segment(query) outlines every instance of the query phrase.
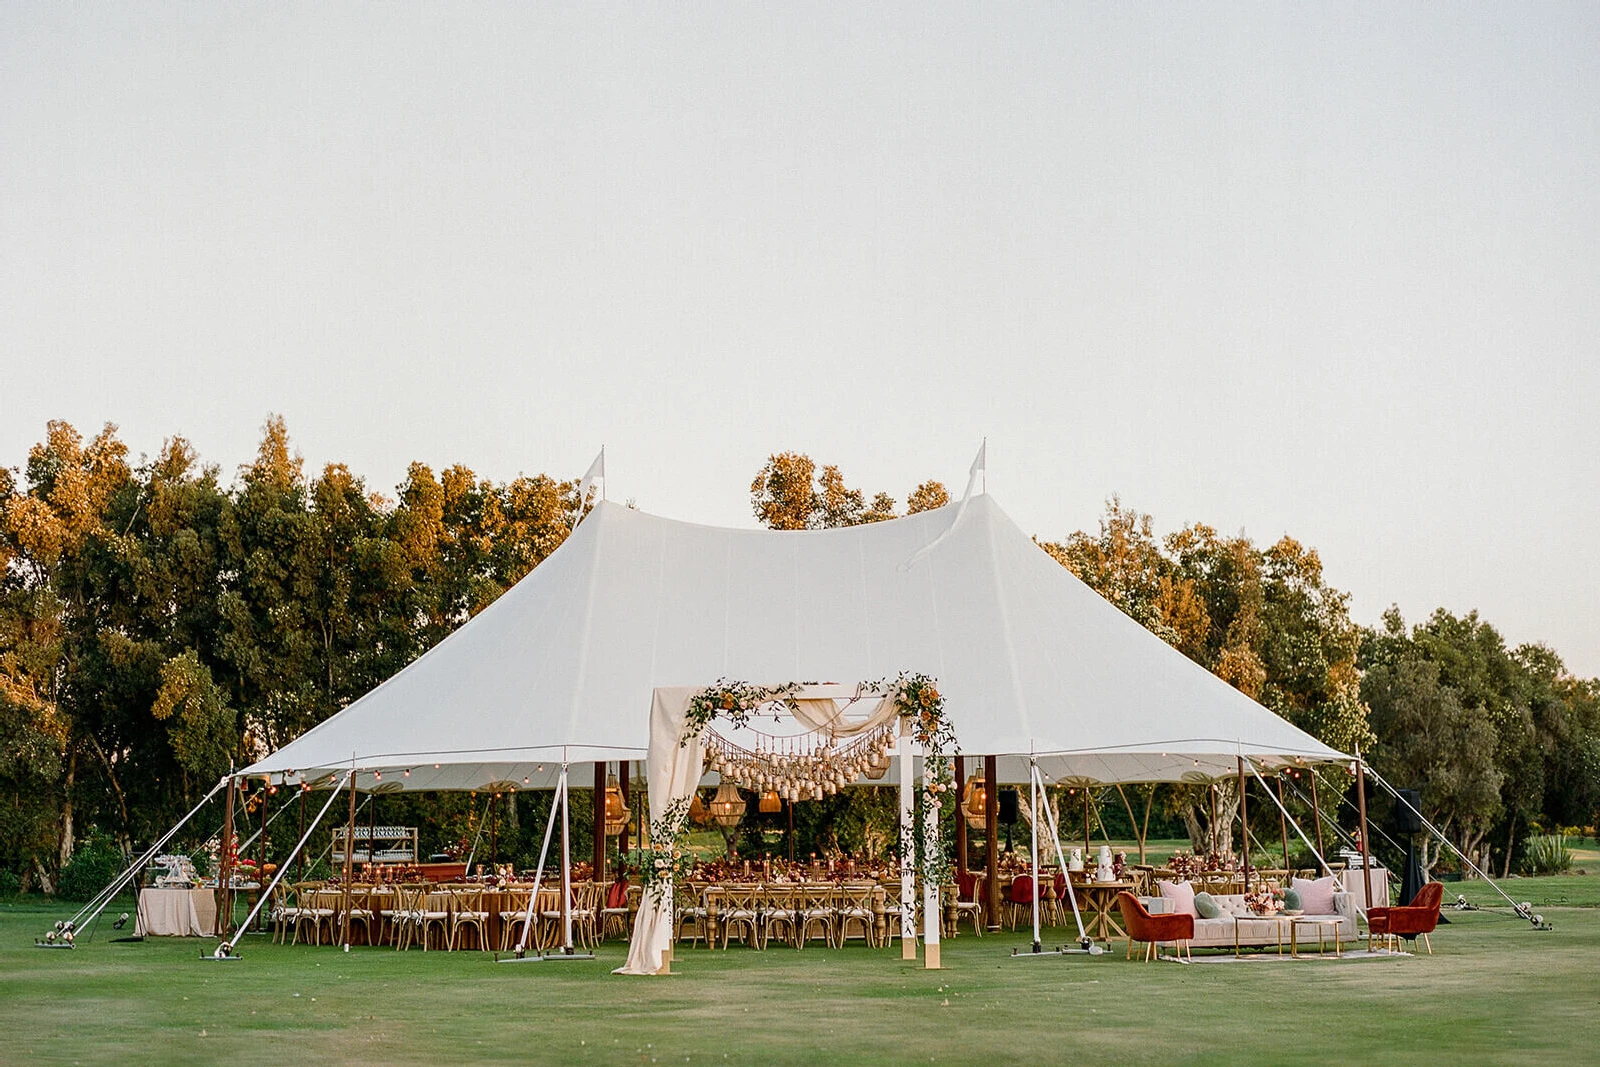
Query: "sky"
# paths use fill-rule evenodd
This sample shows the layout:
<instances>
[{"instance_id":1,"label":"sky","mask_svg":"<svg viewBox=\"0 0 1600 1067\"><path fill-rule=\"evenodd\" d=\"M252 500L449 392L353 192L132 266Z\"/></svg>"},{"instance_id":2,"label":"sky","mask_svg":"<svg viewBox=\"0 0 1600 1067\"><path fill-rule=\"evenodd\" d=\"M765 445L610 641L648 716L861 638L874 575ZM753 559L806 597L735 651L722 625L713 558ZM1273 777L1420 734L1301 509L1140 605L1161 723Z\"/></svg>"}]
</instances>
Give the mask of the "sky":
<instances>
[{"instance_id":1,"label":"sky","mask_svg":"<svg viewBox=\"0 0 1600 1067\"><path fill-rule=\"evenodd\" d=\"M503 480L525 472L575 478L606 445L609 496L678 519L752 527L748 485L769 454L792 449L840 466L850 484L898 498L929 477L959 492L979 442L988 439L988 489L1025 531L1051 540L1094 526L1114 493L1166 533L1194 520L1268 544L1286 533L1315 548L1360 623L1397 604L1409 620L1476 609L1513 643L1544 641L1579 675L1600 677L1600 365L1600 9L1591 4L493 4L30 4L0 5L0 466L20 466L52 418L91 432L112 421L137 457L179 433L228 474L252 457L268 414L282 414L310 471L338 460L389 494L415 459Z\"/></svg>"}]
</instances>

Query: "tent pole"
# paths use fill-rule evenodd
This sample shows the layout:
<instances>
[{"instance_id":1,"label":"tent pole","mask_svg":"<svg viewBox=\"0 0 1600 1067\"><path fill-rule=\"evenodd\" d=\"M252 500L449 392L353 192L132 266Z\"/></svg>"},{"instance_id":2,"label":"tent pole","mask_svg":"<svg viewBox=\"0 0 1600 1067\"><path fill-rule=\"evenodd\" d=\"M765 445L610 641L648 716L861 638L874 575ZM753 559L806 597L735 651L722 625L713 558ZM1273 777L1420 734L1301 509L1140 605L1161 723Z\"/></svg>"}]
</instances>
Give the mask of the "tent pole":
<instances>
[{"instance_id":1,"label":"tent pole","mask_svg":"<svg viewBox=\"0 0 1600 1067\"><path fill-rule=\"evenodd\" d=\"M1210 798L1210 819L1209 828L1210 846L1207 853L1215 855L1219 850L1220 838L1218 823L1218 793L1214 779L1209 786Z\"/></svg>"},{"instance_id":2,"label":"tent pole","mask_svg":"<svg viewBox=\"0 0 1600 1067\"><path fill-rule=\"evenodd\" d=\"M1289 840L1287 830L1287 815L1284 800L1281 770L1277 780L1277 798L1280 811L1280 830L1285 873L1285 879L1289 878Z\"/></svg>"},{"instance_id":3,"label":"tent pole","mask_svg":"<svg viewBox=\"0 0 1600 1067\"><path fill-rule=\"evenodd\" d=\"M1313 766L1311 770L1310 787L1316 838L1317 850L1320 859L1327 854L1324 845L1322 820L1318 799L1317 784L1319 776ZM1326 860L1323 859L1325 873L1331 873L1331 869L1327 867Z\"/></svg>"},{"instance_id":4,"label":"tent pole","mask_svg":"<svg viewBox=\"0 0 1600 1067\"><path fill-rule=\"evenodd\" d=\"M624 807L630 807L630 774L631 760L619 760L619 785ZM628 851L629 841L628 827L625 820L618 838L619 871L625 873L624 857Z\"/></svg>"},{"instance_id":5,"label":"tent pole","mask_svg":"<svg viewBox=\"0 0 1600 1067\"><path fill-rule=\"evenodd\" d=\"M315 830L338 796L338 790L348 784L354 791L354 776L353 772L347 776L345 782L335 786L330 792L330 796L313 821L308 831L303 831L292 853L287 857L270 884L266 885L256 903L240 929L247 929L265 903L269 900L272 892L282 882L296 857L302 855L310 832ZM228 958L231 954L232 945L225 941L217 949L216 958ZM302 789L302 798L306 791Z\"/></svg>"},{"instance_id":6,"label":"tent pole","mask_svg":"<svg viewBox=\"0 0 1600 1067\"><path fill-rule=\"evenodd\" d=\"M342 882L344 927L341 940L345 948L349 946L351 897L350 892L353 864L355 819L356 815L356 780L355 757L353 752L351 764L350 779L349 812Z\"/></svg>"},{"instance_id":7,"label":"tent pole","mask_svg":"<svg viewBox=\"0 0 1600 1067\"><path fill-rule=\"evenodd\" d=\"M230 774L225 803L225 810L218 878L218 907L216 933L226 941L231 935L231 897L229 890L232 872L232 842L234 834L233 826L234 822L233 814L237 780Z\"/></svg>"},{"instance_id":8,"label":"tent pole","mask_svg":"<svg viewBox=\"0 0 1600 1067\"><path fill-rule=\"evenodd\" d=\"M1039 868L1038 850L1039 786L1036 770L1036 764L1030 764L1030 866L1032 881L1032 951L1037 954L1042 951L1040 911Z\"/></svg>"},{"instance_id":9,"label":"tent pole","mask_svg":"<svg viewBox=\"0 0 1600 1067\"><path fill-rule=\"evenodd\" d=\"M898 741L900 821L901 933L903 961L916 959L915 873L917 855L914 822L914 793L912 776L911 729L910 720L902 717Z\"/></svg>"},{"instance_id":10,"label":"tent pole","mask_svg":"<svg viewBox=\"0 0 1600 1067\"><path fill-rule=\"evenodd\" d=\"M304 838L306 830L305 825L305 801L308 790L302 783L298 789L299 795L299 837ZM305 859L305 850L299 850L299 867L298 880L304 881Z\"/></svg>"},{"instance_id":11,"label":"tent pole","mask_svg":"<svg viewBox=\"0 0 1600 1067\"><path fill-rule=\"evenodd\" d=\"M1242 871L1243 885L1245 893L1250 892L1250 872L1249 839L1246 794L1246 780L1244 776L1244 762L1241 755L1237 759L1238 767L1239 809L1241 822L1242 842Z\"/></svg>"},{"instance_id":12,"label":"tent pole","mask_svg":"<svg viewBox=\"0 0 1600 1067\"><path fill-rule=\"evenodd\" d=\"M535 872L534 881L524 918L524 929L516 951L516 959L524 958L535 921L534 915L556 819L558 807L561 802L561 785L559 781L552 795L552 802Z\"/></svg>"},{"instance_id":13,"label":"tent pole","mask_svg":"<svg viewBox=\"0 0 1600 1067\"><path fill-rule=\"evenodd\" d=\"M570 955L572 951L571 884L570 825L570 803L568 769L567 764L563 763L561 772L562 836L562 881L561 912L563 928L563 953Z\"/></svg>"},{"instance_id":14,"label":"tent pole","mask_svg":"<svg viewBox=\"0 0 1600 1067\"><path fill-rule=\"evenodd\" d=\"M1358 745L1356 751L1356 766L1359 822L1360 828L1360 846L1362 861L1362 875L1364 903L1369 911L1371 907L1370 862L1368 847L1368 828L1366 802L1364 784L1364 766Z\"/></svg>"},{"instance_id":15,"label":"tent pole","mask_svg":"<svg viewBox=\"0 0 1600 1067\"><path fill-rule=\"evenodd\" d=\"M1292 824L1301 840L1306 843L1308 848L1312 847L1299 823L1294 821L1288 814L1286 808L1283 804L1280 793L1278 804L1281 815ZM1332 873L1320 851L1316 852L1316 858L1325 873ZM1252 762L1250 769L1252 774L1262 785L1265 790L1267 785ZM1273 799L1272 792L1267 790L1268 799Z\"/></svg>"},{"instance_id":16,"label":"tent pole","mask_svg":"<svg viewBox=\"0 0 1600 1067\"><path fill-rule=\"evenodd\" d=\"M1073 910L1075 922L1079 936L1079 944L1093 955L1099 952L1087 935L1082 922L1081 913L1071 879L1069 874L1066 879L1067 896ZM1047 795L1043 812L1051 830L1051 842L1054 848L1060 871L1066 874L1068 865L1061 842L1060 832L1053 809L1049 806ZM1032 778L1039 780L1040 790L1044 792L1043 784L1036 763L1031 761L1030 774Z\"/></svg>"},{"instance_id":17,"label":"tent pole","mask_svg":"<svg viewBox=\"0 0 1600 1067\"><path fill-rule=\"evenodd\" d=\"M967 868L967 856L968 836L964 808L966 779L964 757L958 754L955 758L955 795L957 799L957 808L955 822L957 869L958 875L965 876Z\"/></svg>"},{"instance_id":18,"label":"tent pole","mask_svg":"<svg viewBox=\"0 0 1600 1067\"><path fill-rule=\"evenodd\" d=\"M608 763L603 761L597 761L593 763L594 773L593 804L593 840L592 855L593 880L603 884L605 880L606 857L605 794L605 773Z\"/></svg>"},{"instance_id":19,"label":"tent pole","mask_svg":"<svg viewBox=\"0 0 1600 1067\"><path fill-rule=\"evenodd\" d=\"M985 816L986 869L985 898L986 923L989 933L998 933L1000 929L999 913L1000 901L998 878L998 806L999 786L997 772L997 756L987 755L984 759L986 783Z\"/></svg>"},{"instance_id":20,"label":"tent pole","mask_svg":"<svg viewBox=\"0 0 1600 1067\"><path fill-rule=\"evenodd\" d=\"M136 859L93 899L82 907L71 919L75 928L86 924L98 916L110 902L178 832L229 780L224 777L183 817L150 846L146 852Z\"/></svg>"},{"instance_id":21,"label":"tent pole","mask_svg":"<svg viewBox=\"0 0 1600 1067\"><path fill-rule=\"evenodd\" d=\"M266 777L263 782L260 809L260 828L257 845L257 876L258 894L265 880L266 846L266 832L268 824L267 815L267 808L269 793L270 777Z\"/></svg>"},{"instance_id":22,"label":"tent pole","mask_svg":"<svg viewBox=\"0 0 1600 1067\"><path fill-rule=\"evenodd\" d=\"M1084 852L1086 863L1091 847L1091 834L1089 789L1086 785L1083 790L1083 812L1084 834Z\"/></svg>"}]
</instances>

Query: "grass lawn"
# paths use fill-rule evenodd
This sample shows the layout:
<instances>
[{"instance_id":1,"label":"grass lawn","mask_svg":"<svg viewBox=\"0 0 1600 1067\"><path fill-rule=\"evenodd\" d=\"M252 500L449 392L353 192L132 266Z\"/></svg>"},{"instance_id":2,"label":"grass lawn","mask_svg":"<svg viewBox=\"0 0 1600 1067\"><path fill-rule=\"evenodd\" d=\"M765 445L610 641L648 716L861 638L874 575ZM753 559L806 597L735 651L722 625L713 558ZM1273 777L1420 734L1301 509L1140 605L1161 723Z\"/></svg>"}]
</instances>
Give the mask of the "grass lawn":
<instances>
[{"instance_id":1,"label":"grass lawn","mask_svg":"<svg viewBox=\"0 0 1600 1067\"><path fill-rule=\"evenodd\" d=\"M1433 938L1436 955L1365 961L1198 965L1125 963L1120 944L1106 956L1011 960L1024 935L946 940L942 972L905 965L895 950L684 950L672 978L611 977L625 947L609 943L594 963L497 965L482 954L273 946L266 937L246 937L240 963L201 962L210 941L178 940L113 945L104 923L93 942L72 951L35 950L32 937L72 910L25 903L0 906L0 1061L23 1063L211 1063L220 1061L306 1063L1028 1063L1230 1063L1318 1062L1485 1064L1591 1062L1600 1040L1600 876L1512 880L1507 891L1540 907L1556 931L1538 933L1502 910L1455 913ZM1485 905L1499 899L1482 884L1446 887Z\"/></svg>"}]
</instances>

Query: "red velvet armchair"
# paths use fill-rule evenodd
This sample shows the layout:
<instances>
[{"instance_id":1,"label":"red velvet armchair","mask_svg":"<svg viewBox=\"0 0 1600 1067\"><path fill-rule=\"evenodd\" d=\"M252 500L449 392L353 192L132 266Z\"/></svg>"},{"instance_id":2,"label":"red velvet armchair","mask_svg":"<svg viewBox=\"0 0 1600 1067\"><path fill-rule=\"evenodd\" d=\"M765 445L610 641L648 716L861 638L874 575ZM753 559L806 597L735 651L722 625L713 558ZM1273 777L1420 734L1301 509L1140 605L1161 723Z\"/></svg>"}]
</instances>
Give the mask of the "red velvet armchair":
<instances>
[{"instance_id":1,"label":"red velvet armchair","mask_svg":"<svg viewBox=\"0 0 1600 1067\"><path fill-rule=\"evenodd\" d=\"M1400 907L1372 907L1367 912L1369 943L1376 937L1391 939L1401 937L1409 939L1422 938L1431 956L1431 942L1428 935L1435 930L1439 919L1443 890L1443 883L1431 882L1422 887L1408 905Z\"/></svg>"},{"instance_id":2,"label":"red velvet armchair","mask_svg":"<svg viewBox=\"0 0 1600 1067\"><path fill-rule=\"evenodd\" d=\"M1131 959L1132 944L1137 941L1146 944L1145 960L1149 961L1156 953L1156 942L1177 942L1180 954L1188 954L1188 943L1194 937L1194 918L1186 914L1165 914L1155 915L1149 912L1138 898L1123 890L1116 898L1128 936L1127 958Z\"/></svg>"}]
</instances>

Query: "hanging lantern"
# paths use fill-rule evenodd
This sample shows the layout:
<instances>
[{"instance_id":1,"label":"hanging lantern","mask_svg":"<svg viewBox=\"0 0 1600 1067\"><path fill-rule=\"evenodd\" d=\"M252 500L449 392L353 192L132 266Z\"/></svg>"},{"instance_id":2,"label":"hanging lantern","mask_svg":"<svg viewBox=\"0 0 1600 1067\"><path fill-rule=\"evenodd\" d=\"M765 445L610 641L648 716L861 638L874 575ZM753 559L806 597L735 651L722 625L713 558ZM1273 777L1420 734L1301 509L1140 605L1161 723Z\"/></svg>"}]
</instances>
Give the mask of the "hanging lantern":
<instances>
[{"instance_id":1,"label":"hanging lantern","mask_svg":"<svg viewBox=\"0 0 1600 1067\"><path fill-rule=\"evenodd\" d=\"M767 814L776 813L782 811L782 800L775 789L769 789L761 795L759 803L759 812Z\"/></svg>"},{"instance_id":2,"label":"hanging lantern","mask_svg":"<svg viewBox=\"0 0 1600 1067\"><path fill-rule=\"evenodd\" d=\"M716 794L708 807L711 819L720 826L727 828L734 828L742 821L746 808L746 803L736 787L730 783L725 782L719 786Z\"/></svg>"},{"instance_id":3,"label":"hanging lantern","mask_svg":"<svg viewBox=\"0 0 1600 1067\"><path fill-rule=\"evenodd\" d=\"M611 771L607 776L604 794L605 831L608 836L619 836L626 827L631 813L624 800L616 773Z\"/></svg>"},{"instance_id":4,"label":"hanging lantern","mask_svg":"<svg viewBox=\"0 0 1600 1067\"><path fill-rule=\"evenodd\" d=\"M988 793L983 772L980 768L974 776L967 781L961 807L969 828L978 829L985 827L988 804Z\"/></svg>"},{"instance_id":5,"label":"hanging lantern","mask_svg":"<svg viewBox=\"0 0 1600 1067\"><path fill-rule=\"evenodd\" d=\"M693 824L702 825L706 822L707 814L699 790L695 790L692 796L688 817Z\"/></svg>"}]
</instances>

